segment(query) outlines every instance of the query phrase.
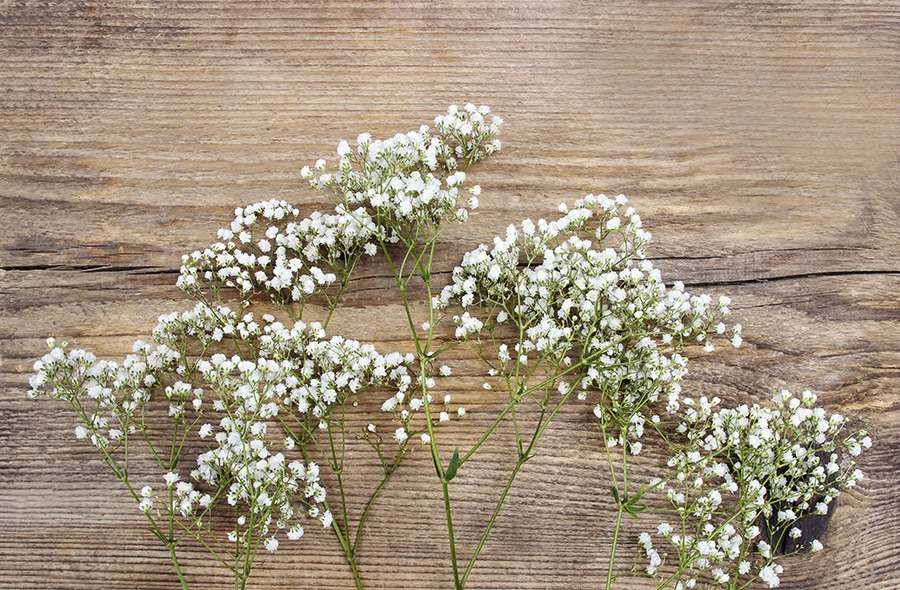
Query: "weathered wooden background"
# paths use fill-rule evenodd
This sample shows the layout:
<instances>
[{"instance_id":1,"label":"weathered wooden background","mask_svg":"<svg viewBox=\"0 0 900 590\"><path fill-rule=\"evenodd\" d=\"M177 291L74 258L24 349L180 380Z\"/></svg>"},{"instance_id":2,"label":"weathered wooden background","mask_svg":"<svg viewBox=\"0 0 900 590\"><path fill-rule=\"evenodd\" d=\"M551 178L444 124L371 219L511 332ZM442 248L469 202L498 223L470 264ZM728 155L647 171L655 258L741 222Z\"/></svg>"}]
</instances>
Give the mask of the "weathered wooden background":
<instances>
[{"instance_id":1,"label":"weathered wooden background","mask_svg":"<svg viewBox=\"0 0 900 590\"><path fill-rule=\"evenodd\" d=\"M656 237L652 252L666 279L734 298L735 319L743 324L746 347L696 358L686 390L744 400L767 398L782 388L815 390L824 404L870 430L876 446L861 460L868 479L842 498L824 540L826 552L789 561L782 586L801 589L894 589L900 585L900 218L900 5L894 1L561 1L335 2L2 0L0 4L0 220L0 589L174 588L167 554L142 527L141 517L92 453L72 437L73 418L56 402L26 400L27 376L50 334L114 359L125 355L136 337L146 337L159 314L192 305L174 286L181 254L209 244L236 206L275 197L306 204L317 200L298 178L298 170L364 130L381 137L418 127L455 102L487 103L505 118L504 151L476 171L485 193L472 223L449 234L441 265L524 216L546 216L587 192L626 193ZM471 582L471 588L597 588L604 577L612 511L596 450L591 446L584 409L573 406L547 438L543 455L527 465ZM391 486L372 520L361 569L371 588L449 588L450 578L436 485L424 453ZM307 537L262 562L252 588L350 588L351 579L332 534L309 527ZM469 517L461 518L460 529L482 522L493 483L510 465L499 445L470 473L453 484ZM362 290L350 300L356 330L375 324L390 289ZM459 423L459 436L467 437L496 406L471 378L472 420ZM198 588L224 588L226 580L188 555L187 574Z\"/></svg>"}]
</instances>

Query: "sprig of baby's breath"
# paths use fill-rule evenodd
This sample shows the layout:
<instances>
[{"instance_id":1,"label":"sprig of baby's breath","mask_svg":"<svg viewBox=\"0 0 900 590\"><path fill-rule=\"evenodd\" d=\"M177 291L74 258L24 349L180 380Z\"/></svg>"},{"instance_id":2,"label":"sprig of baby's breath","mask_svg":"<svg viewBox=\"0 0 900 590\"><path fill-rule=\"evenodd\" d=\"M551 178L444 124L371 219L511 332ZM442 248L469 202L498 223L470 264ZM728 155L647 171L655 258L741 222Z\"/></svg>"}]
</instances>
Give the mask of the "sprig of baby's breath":
<instances>
[{"instance_id":1,"label":"sprig of baby's breath","mask_svg":"<svg viewBox=\"0 0 900 590\"><path fill-rule=\"evenodd\" d=\"M298 541L309 517L331 530L342 548L358 590L365 585L358 558L371 509L411 451L428 449L441 490L454 589L465 588L522 468L541 451L540 441L565 405L576 402L596 419L598 441L604 451L616 513L605 585L611 589L622 574L615 564L624 518L661 514L663 521L637 539L643 555L626 573L653 576L659 588L685 589L705 585L734 589L747 587L755 578L777 586L783 556L822 545L802 530L813 516L826 514L840 491L863 478L852 458L872 443L864 432L843 435L844 419L816 407L813 394L775 396L771 405L726 408L720 400L682 396L689 352L715 350L717 341L741 346L741 324L728 325L729 299L689 294L678 281L668 286L648 258L649 233L625 197L588 196L560 209L556 220L525 220L465 255L446 286L435 285L435 253L445 229L478 207L481 188L467 185L467 169L498 150L501 121L488 108L465 105L436 118L433 125L381 141L362 133L354 144L341 140L332 164L323 159L300 171L312 188L332 201L333 209L304 216L288 201L271 200L242 207L212 245L184 256L178 286L198 301L193 310L161 316L150 343L138 342L122 363L97 360L92 354L52 340L31 381L32 393L66 401L80 420L75 436L90 443L132 496L169 555L182 588L188 588L177 550L186 537L200 543L234 578L236 590L245 588L259 550L277 551L284 540ZM371 345L328 333L329 324L363 258L378 259L391 272L414 350L381 354ZM466 475L468 462L510 423L515 459L474 549L464 556L456 540L452 480ZM463 449L440 427L467 412L453 402L445 356L460 345L472 349L483 365L485 395L497 401L497 411L472 446ZM349 445L366 447L383 470L361 512L353 514L345 487ZM668 473L637 485L629 460L654 442L669 451ZM366 418L364 430L352 433L348 415L369 397L381 411ZM409 297L415 282L429 302L424 315ZM139 457L152 460L156 474L135 467ZM308 320L310 305L325 313L320 324ZM651 497L669 503L661 510Z\"/></svg>"},{"instance_id":2,"label":"sprig of baby's breath","mask_svg":"<svg viewBox=\"0 0 900 590\"><path fill-rule=\"evenodd\" d=\"M784 390L767 405L741 405L734 408L723 408L718 398L685 399L673 437L666 439L672 454L668 464L674 471L667 479L654 481L652 488L664 494L670 506L666 519L654 531L671 553L669 567L662 567L663 555L654 546L650 533L642 533L640 541L649 561L645 572L658 578L660 588L676 587L693 588L699 581L728 589L745 588L757 577L771 587L778 586L782 558L806 550L815 552L823 549L815 522L829 513L830 507L842 489L852 488L863 476L853 459L872 444L865 431L845 434L845 419L838 414L827 415L824 409L815 406L817 396L806 390L799 398Z\"/></svg>"}]
</instances>

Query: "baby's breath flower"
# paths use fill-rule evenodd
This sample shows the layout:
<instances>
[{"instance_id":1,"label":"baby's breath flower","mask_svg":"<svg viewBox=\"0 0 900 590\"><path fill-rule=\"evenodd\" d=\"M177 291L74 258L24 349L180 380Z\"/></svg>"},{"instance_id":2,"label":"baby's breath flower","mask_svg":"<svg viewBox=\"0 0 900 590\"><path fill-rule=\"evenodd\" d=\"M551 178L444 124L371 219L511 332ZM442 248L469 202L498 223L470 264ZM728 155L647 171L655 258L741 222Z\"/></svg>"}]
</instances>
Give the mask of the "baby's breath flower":
<instances>
[{"instance_id":1,"label":"baby's breath flower","mask_svg":"<svg viewBox=\"0 0 900 590\"><path fill-rule=\"evenodd\" d=\"M779 574L783 571L783 567L779 564L775 563L770 563L763 567L759 572L759 578L771 588L776 587L780 584Z\"/></svg>"},{"instance_id":2,"label":"baby's breath flower","mask_svg":"<svg viewBox=\"0 0 900 590\"><path fill-rule=\"evenodd\" d=\"M454 372L439 360L445 323L453 319L448 335L477 352L492 380L481 387L499 397L514 421L520 459L512 475L530 458L538 436L567 400L586 401L609 455L622 461L622 488L613 488L619 514L640 515L644 493L659 493L672 506L655 530L662 554L648 531L638 535L643 570L679 590L710 584L746 588L742 577L757 576L772 588L779 584L785 546L802 548L804 519L814 513L824 516L839 493L864 479L854 460L873 443L865 431L846 436L844 418L815 407L815 394L780 392L768 403L726 407L718 397L689 397L681 391L689 354L699 348L711 353L722 340L738 348L743 342L741 324L728 325L730 298L688 293L683 282L664 283L647 250L652 237L625 196L590 195L560 207L557 219L526 219L466 254L439 295L430 292L431 252L445 223L464 221L480 206L481 186L470 186L469 166L499 150L502 120L483 106L449 107L432 125L382 140L365 133L337 144L336 159L301 167L300 176L334 203L334 209L305 215L287 200L271 199L235 209L232 222L217 232L215 243L184 256L177 285L199 301L191 311L161 315L150 342L137 341L122 363L104 361L51 339L30 380L32 398L44 393L76 407L83 418L74 435L94 446L123 481L129 476L115 454L131 453L137 438L151 440L145 404L158 401L175 433L175 456L152 448L167 491L162 497L145 485L136 499L157 533L176 524L205 544L214 503L223 501L236 516L224 538L251 557L260 545L274 553L281 539L298 540L305 532L298 519L307 515L328 528L335 524L322 482L336 480L340 487L348 415L363 412L374 394L383 414L360 418L356 439L374 450L387 478L413 448L406 442L417 435L423 446L453 416L452 397L428 393ZM405 247L414 274L395 273L403 291L411 277L421 274L429 293L429 320L412 329L418 354L380 353L371 345L325 333L327 325L297 320L310 300L332 313L361 258L384 253L393 269L394 249ZM671 443L670 476L640 487L625 484L624 463L655 439ZM536 402L542 420L526 453L522 436L529 413L517 414L516 404ZM458 449L442 477L444 485L473 450L461 462ZM397 445L386 445L376 422L389 434ZM190 478L173 470L191 464ZM808 549L819 552L823 544L813 539ZM236 298L236 311L219 303ZM355 544L346 556L355 567ZM190 461L180 455L201 449Z\"/></svg>"}]
</instances>

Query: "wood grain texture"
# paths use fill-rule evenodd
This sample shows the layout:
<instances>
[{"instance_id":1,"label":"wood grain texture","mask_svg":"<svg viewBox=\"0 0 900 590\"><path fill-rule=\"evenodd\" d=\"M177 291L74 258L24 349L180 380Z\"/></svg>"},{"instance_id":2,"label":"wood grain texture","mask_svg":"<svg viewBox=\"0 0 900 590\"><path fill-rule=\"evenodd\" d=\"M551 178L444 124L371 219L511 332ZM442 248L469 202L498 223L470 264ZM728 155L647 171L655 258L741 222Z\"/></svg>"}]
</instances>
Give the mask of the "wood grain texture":
<instances>
[{"instance_id":1,"label":"wood grain texture","mask_svg":"<svg viewBox=\"0 0 900 590\"><path fill-rule=\"evenodd\" d=\"M900 5L889 0L725 2L695 0L579 2L557 0L413 2L96 1L0 0L0 212L6 225L0 239L0 583L3 589L174 588L168 556L143 527L133 505L94 456L71 437L74 421L55 403L25 399L30 368L50 334L114 359L127 353L134 338L146 337L159 314L192 305L174 286L181 254L209 244L236 206L276 197L311 207L317 202L298 177L298 168L334 151L338 140L365 131L381 137L417 127L456 102L486 103L504 117L504 150L474 173L486 193L471 223L448 234L438 264L447 271L464 251L525 216L551 216L557 203L592 193L627 194L656 238L651 253L666 278L733 298L736 320L744 324L745 348L696 358L686 390L744 400L767 398L782 388L815 390L823 403L869 429L876 445L862 460L867 480L842 498L825 537L826 552L789 562L781 586L801 590L896 589L900 563L900 202ZM613 514L584 408L573 405L547 437L543 453L525 468L471 581L471 588L597 588L604 577ZM440 492L421 453L391 486L373 516L360 560L368 588L449 588L451 579L440 513ZM332 535L312 530L300 544L263 559L251 587L349 589L352 580ZM509 449L498 442L453 483L459 501L462 550L470 552L495 490L487 485L511 467ZM392 293L375 268L366 268L337 327L364 332L391 309L383 303ZM454 434L467 441L497 407L474 375L461 374L471 417ZM218 589L229 585L193 547L184 559L193 588ZM372 481L373 465L359 465L359 482ZM389 331L377 336L383 345L403 339Z\"/></svg>"}]
</instances>

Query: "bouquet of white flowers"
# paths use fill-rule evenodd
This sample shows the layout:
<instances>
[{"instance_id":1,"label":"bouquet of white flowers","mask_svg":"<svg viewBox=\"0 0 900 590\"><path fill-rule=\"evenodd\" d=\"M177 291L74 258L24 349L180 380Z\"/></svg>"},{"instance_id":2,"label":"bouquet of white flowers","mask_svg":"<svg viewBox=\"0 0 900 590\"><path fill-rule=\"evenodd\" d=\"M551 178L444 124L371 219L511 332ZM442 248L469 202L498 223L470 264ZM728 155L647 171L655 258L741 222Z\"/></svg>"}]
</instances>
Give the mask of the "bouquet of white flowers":
<instances>
[{"instance_id":1,"label":"bouquet of white flowers","mask_svg":"<svg viewBox=\"0 0 900 590\"><path fill-rule=\"evenodd\" d=\"M464 588L521 468L537 453L540 439L566 404L581 404L596 423L616 513L606 589L624 574L649 576L659 588L745 588L756 579L776 587L783 557L804 550L820 551L815 518L826 515L839 492L863 479L852 459L872 443L864 431L845 434L845 419L815 406L815 395L780 392L769 403L729 407L717 398L684 396L681 385L692 346L710 353L718 341L741 346L741 324L727 325L729 298L688 294L681 283L667 285L646 255L651 236L625 197L588 196L560 208L556 220L525 220L466 254L446 285L434 284L436 247L449 224L464 222L479 203L480 187L467 187L467 169L500 149L500 120L486 107L467 106L437 117L433 125L380 141L360 134L354 147L341 140L334 163L321 160L300 172L313 189L329 197L334 209L305 216L287 201L267 201L240 208L213 245L184 256L178 286L198 300L193 310L162 316L149 342L138 341L123 362L98 361L91 353L49 340L50 352L35 364L31 395L63 399L77 414L76 437L90 443L132 496L156 537L168 550L182 588L188 588L177 549L184 538L197 539L244 589L260 548L273 552L302 536L310 519L331 530L341 545L358 589L365 587L357 562L369 511L409 454L418 448L430 454L442 494L454 589ZM392 277L407 320L411 350L389 352L329 332L329 323L362 259L375 258ZM463 557L454 536L454 499L449 485L490 437L514 436L515 460L474 551ZM453 399L453 372L445 357L458 346L471 349L486 392L498 409L473 445L462 449L442 426L467 414ZM349 444L370 449L382 469L360 514L351 514L344 477ZM624 515L654 521L636 540L643 551L627 570L615 565ZM647 445L658 445L668 456L668 470L638 483L628 465ZM356 432L346 412L375 396L377 409ZM156 475L135 466L139 457L155 464ZM425 306L413 306L412 289L425 292Z\"/></svg>"}]
</instances>

